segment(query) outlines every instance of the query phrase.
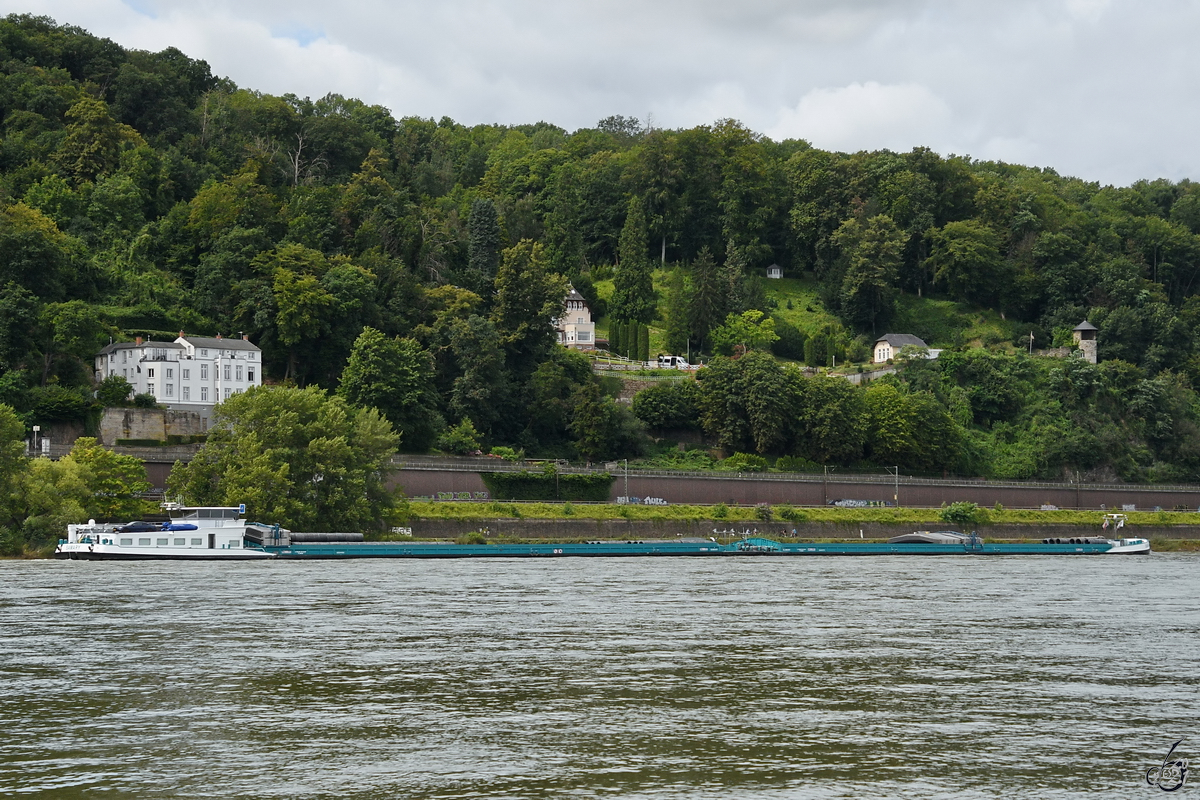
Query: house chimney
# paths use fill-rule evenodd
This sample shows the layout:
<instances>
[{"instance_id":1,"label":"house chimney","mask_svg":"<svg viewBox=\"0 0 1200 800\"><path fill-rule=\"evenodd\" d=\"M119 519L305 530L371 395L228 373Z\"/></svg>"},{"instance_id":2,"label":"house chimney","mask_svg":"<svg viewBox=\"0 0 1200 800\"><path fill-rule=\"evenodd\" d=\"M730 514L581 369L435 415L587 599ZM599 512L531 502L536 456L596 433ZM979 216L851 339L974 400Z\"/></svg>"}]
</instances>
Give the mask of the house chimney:
<instances>
[{"instance_id":1,"label":"house chimney","mask_svg":"<svg viewBox=\"0 0 1200 800\"><path fill-rule=\"evenodd\" d=\"M139 336L135 336L135 344L140 346L143 342L143 337Z\"/></svg>"},{"instance_id":2,"label":"house chimney","mask_svg":"<svg viewBox=\"0 0 1200 800\"><path fill-rule=\"evenodd\" d=\"M242 340L244 341L248 341L248 335L244 334L242 336Z\"/></svg>"},{"instance_id":3,"label":"house chimney","mask_svg":"<svg viewBox=\"0 0 1200 800\"><path fill-rule=\"evenodd\" d=\"M179 333L179 338L184 338L184 334L185 335L183 330L180 330Z\"/></svg>"},{"instance_id":4,"label":"house chimney","mask_svg":"<svg viewBox=\"0 0 1200 800\"><path fill-rule=\"evenodd\" d=\"M217 333L215 337L216 339L220 340L222 337L220 333Z\"/></svg>"}]
</instances>

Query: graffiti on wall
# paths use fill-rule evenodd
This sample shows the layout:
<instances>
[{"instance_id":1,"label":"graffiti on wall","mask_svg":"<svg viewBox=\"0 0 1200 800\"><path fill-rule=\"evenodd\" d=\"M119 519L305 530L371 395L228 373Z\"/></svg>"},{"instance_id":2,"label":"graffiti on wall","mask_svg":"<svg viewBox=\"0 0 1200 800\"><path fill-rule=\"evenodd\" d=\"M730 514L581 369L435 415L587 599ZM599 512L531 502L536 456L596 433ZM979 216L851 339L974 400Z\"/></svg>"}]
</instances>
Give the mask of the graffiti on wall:
<instances>
[{"instance_id":1,"label":"graffiti on wall","mask_svg":"<svg viewBox=\"0 0 1200 800\"><path fill-rule=\"evenodd\" d=\"M490 500L490 494L486 491L472 492L467 491L463 492L436 492L432 495L414 496L409 499L416 500L441 501L485 501Z\"/></svg>"}]
</instances>

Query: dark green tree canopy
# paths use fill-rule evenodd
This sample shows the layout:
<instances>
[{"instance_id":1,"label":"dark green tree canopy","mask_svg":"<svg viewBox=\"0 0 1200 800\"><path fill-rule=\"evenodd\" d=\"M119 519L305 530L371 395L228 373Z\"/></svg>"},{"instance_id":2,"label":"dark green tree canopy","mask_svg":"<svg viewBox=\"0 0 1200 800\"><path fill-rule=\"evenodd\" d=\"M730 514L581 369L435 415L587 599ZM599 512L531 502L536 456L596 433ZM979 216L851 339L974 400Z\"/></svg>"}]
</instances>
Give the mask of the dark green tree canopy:
<instances>
[{"instance_id":1,"label":"dark green tree canopy","mask_svg":"<svg viewBox=\"0 0 1200 800\"><path fill-rule=\"evenodd\" d=\"M1144 180L1125 187L1102 186L1041 168L939 155L926 148L838 153L758 135L734 119L670 131L618 116L572 133L552 124L476 125L406 116L334 93L318 98L270 95L229 81L177 49L140 52L42 17L12 14L0 21L0 395L23 424L86 420L121 387L92 385L94 351L112 338L246 335L261 348L266 381L336 392L342 405L380 408L411 449L435 445L442 425L468 422L479 442L553 456L625 452L644 444L609 379L600 385L559 354L554 327L569 280L585 297L614 348L643 360L663 351L708 361L721 346L732 359L711 362L708 400L696 408L708 442L745 451L870 468L885 459L933 474L953 470L1007 477L1199 480L1194 447L1200 412L1200 189L1191 181ZM812 374L854 360L865 369L874 335L913 333L944 352L936 362L897 357L894 393ZM1100 364L1091 370L1036 355L1039 349L1071 346L1071 330L1086 318L1097 326ZM776 369L726 320L759 311L775 327L774 355L808 363ZM68 497L75 476L46 470L45 479ZM771 264L783 267L783 282L762 279Z\"/></svg>"}]
</instances>

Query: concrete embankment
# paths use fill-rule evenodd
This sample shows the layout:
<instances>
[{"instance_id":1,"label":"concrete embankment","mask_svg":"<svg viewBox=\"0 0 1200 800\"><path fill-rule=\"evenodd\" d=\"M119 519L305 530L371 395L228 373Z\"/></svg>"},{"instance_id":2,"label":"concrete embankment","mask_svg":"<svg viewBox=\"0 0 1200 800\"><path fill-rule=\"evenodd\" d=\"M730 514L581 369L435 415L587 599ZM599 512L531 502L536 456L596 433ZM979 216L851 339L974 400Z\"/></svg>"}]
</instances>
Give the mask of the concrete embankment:
<instances>
[{"instance_id":1,"label":"concrete embankment","mask_svg":"<svg viewBox=\"0 0 1200 800\"><path fill-rule=\"evenodd\" d=\"M534 519L512 518L494 518L479 520L415 520L407 524L417 538L452 539L471 532L486 531L490 536L569 541L574 540L638 540L733 535L746 531L767 537L813 539L867 539L878 540L909 533L918 528L937 530L952 527L942 524L925 525L869 523L851 524L776 521L772 522L730 522L719 520ZM977 527L978 532L985 537L1004 539L1066 538L1105 535L1099 526L1048 524L997 524ZM1200 526L1129 526L1122 533L1148 538L1200 539Z\"/></svg>"}]
</instances>

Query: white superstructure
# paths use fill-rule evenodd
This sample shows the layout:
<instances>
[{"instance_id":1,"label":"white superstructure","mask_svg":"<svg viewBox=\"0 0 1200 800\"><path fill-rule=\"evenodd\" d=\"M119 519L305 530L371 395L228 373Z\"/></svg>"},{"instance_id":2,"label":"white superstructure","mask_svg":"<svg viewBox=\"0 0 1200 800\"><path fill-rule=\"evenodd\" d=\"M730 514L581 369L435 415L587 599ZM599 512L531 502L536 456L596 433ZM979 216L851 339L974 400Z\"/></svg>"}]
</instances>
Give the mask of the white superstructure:
<instances>
[{"instance_id":1,"label":"white superstructure","mask_svg":"<svg viewBox=\"0 0 1200 800\"><path fill-rule=\"evenodd\" d=\"M160 559L183 560L238 560L270 558L274 556L246 538L247 524L244 518L245 507L187 507L165 502L164 507L171 516L170 521L153 530L122 530L148 526L132 523L125 525L107 525L94 523L68 525L67 539L61 540L55 551L57 558L93 560L139 560Z\"/></svg>"}]
</instances>

